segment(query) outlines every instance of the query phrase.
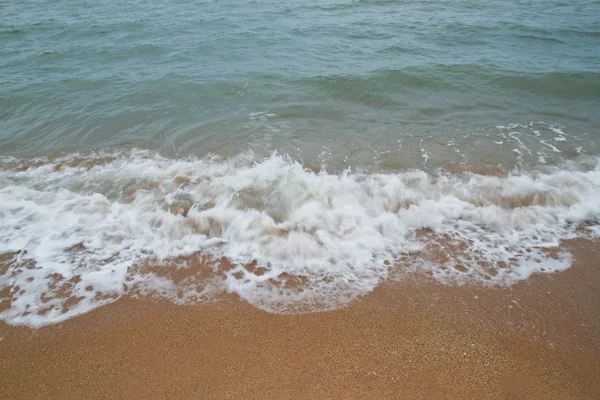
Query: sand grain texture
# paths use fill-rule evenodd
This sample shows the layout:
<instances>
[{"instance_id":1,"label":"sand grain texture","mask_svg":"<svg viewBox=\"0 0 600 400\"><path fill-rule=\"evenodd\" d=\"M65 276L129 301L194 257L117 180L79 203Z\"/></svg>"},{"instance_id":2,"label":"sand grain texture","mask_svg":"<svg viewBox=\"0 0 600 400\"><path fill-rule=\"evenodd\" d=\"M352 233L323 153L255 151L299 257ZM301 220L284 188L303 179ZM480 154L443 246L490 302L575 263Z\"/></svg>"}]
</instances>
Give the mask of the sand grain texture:
<instances>
[{"instance_id":1,"label":"sand grain texture","mask_svg":"<svg viewBox=\"0 0 600 400\"><path fill-rule=\"evenodd\" d=\"M581 240L569 243L576 257L575 265L564 273L534 277L511 288L448 287L419 277L406 277L398 282L389 282L341 311L300 315L270 315L232 297L210 305L179 306L164 302L124 299L66 322L36 330L3 326L0 344L0 398L187 398L210 399L244 398L315 399L331 398L490 399L589 399L600 398L600 280L597 276L599 245Z\"/></svg>"}]
</instances>

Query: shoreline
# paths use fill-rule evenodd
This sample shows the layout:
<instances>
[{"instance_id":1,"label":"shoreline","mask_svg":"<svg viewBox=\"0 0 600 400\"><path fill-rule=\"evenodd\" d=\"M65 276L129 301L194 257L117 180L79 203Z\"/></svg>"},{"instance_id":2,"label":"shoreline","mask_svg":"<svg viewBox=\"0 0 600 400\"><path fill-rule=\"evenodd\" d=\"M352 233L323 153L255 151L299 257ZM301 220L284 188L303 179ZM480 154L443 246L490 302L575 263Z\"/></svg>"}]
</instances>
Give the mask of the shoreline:
<instances>
[{"instance_id":1,"label":"shoreline","mask_svg":"<svg viewBox=\"0 0 600 400\"><path fill-rule=\"evenodd\" d=\"M539 274L508 288L441 285L421 276L408 276L396 282L391 280L345 308L329 312L295 315L268 314L230 295L212 304L182 306L163 301L124 299L64 322L35 330L0 325L0 398L415 398L597 398L600 394L600 277L597 273L600 245L582 239L564 244L574 253L573 267L553 275Z\"/></svg>"}]
</instances>

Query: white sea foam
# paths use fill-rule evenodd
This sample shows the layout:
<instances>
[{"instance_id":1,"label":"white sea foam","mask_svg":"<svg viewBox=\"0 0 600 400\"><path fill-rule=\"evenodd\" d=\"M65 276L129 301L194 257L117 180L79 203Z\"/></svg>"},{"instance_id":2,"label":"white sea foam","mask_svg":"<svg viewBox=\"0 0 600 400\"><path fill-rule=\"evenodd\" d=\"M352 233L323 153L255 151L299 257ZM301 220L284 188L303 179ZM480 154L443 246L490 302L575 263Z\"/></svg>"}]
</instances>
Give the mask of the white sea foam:
<instances>
[{"instance_id":1,"label":"white sea foam","mask_svg":"<svg viewBox=\"0 0 600 400\"><path fill-rule=\"evenodd\" d=\"M60 160L38 160L25 169L14 159L1 159L0 178L0 254L6 254L0 288L9 291L10 307L0 315L8 323L35 326L61 321L111 302L128 292L158 293L180 301L204 301L213 292L227 290L263 309L276 312L295 310L295 304L314 309L335 308L373 289L392 272L424 270L446 283L479 282L506 286L537 272L552 272L568 268L572 259L564 250L549 253L546 249L557 248L561 240L581 235L583 223L595 234L600 216L600 167L597 159L502 177L463 172L438 171L432 174L417 170L394 174L316 173L281 155L259 160L248 153L228 160L210 159L172 159L139 150L129 154L86 158L73 155ZM196 254L228 259L234 267L220 270L216 262L211 276L177 281L138 266L150 263L169 268L187 268L176 259ZM244 267L254 262L261 272Z\"/></svg>"}]
</instances>

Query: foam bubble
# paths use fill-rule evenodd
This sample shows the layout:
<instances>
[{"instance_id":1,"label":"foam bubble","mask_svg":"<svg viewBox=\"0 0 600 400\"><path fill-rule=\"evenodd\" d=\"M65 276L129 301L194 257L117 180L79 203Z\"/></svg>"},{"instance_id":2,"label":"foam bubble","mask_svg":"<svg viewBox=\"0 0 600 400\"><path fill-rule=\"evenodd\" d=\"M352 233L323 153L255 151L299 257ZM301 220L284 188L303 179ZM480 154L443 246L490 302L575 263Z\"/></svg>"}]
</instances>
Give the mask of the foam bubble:
<instances>
[{"instance_id":1,"label":"foam bubble","mask_svg":"<svg viewBox=\"0 0 600 400\"><path fill-rule=\"evenodd\" d=\"M556 250L561 240L587 234L577 227L585 223L589 232L595 234L600 213L600 168L597 159L586 158L587 162L499 176L440 170L434 173L414 170L393 174L317 173L284 156L276 155L261 160L248 153L231 159L169 159L153 153L135 150L130 153L91 157L69 156L59 160L39 160L24 166L16 159L3 159L0 174L0 252L3 256L0 283L8 306L0 315L6 322L34 326L61 321L114 301L125 293L156 294L181 302L208 301L215 292L228 291L265 310L276 312L332 309L372 290L392 272L427 271L439 280L450 283L480 282L506 286L535 274L565 270L571 263L570 253ZM171 273L158 273L149 264L174 273L188 272L185 278L174 279ZM199 255L211 258L197 264L188 260Z\"/></svg>"}]
</instances>

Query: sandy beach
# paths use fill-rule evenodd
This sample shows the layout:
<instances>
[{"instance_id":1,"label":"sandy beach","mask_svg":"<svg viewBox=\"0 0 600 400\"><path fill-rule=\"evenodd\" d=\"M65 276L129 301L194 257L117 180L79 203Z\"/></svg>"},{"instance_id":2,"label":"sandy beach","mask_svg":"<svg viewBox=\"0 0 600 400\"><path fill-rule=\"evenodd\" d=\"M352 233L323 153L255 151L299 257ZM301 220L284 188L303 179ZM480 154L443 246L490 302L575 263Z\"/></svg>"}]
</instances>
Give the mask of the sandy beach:
<instances>
[{"instance_id":1,"label":"sandy beach","mask_svg":"<svg viewBox=\"0 0 600 400\"><path fill-rule=\"evenodd\" d=\"M446 286L417 275L386 283L370 294L334 312L293 315L275 315L256 309L232 295L209 305L182 306L145 299L123 299L66 322L37 329L2 326L0 346L0 398L215 398L321 398L528 399L591 399L600 397L600 279L597 273L600 245L579 239L566 244L575 256L574 266L564 272L551 275L537 275L510 288L487 288L483 286Z\"/></svg>"}]
</instances>

